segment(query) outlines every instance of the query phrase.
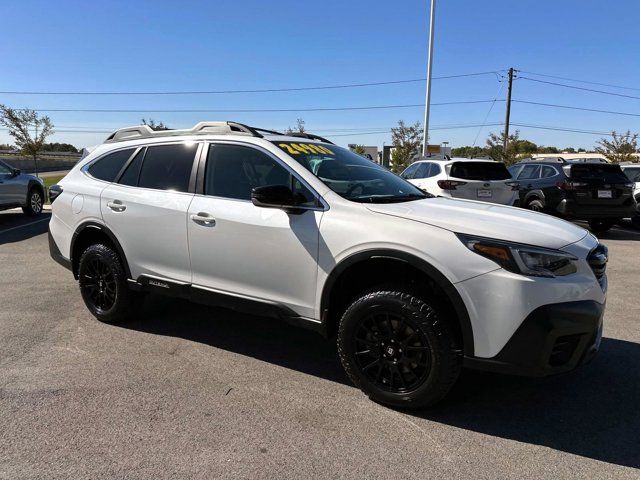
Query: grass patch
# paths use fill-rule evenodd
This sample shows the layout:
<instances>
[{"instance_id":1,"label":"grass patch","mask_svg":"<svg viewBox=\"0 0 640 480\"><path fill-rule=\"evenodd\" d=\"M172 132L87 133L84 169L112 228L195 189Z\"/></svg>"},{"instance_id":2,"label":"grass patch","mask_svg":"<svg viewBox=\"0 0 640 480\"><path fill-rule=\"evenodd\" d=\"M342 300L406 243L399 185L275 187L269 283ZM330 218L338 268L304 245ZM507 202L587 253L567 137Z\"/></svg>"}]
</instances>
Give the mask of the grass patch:
<instances>
[{"instance_id":1,"label":"grass patch","mask_svg":"<svg viewBox=\"0 0 640 480\"><path fill-rule=\"evenodd\" d=\"M49 187L59 182L66 175L59 175L61 176L46 177L42 178L45 184L45 189L47 193L49 188ZM49 204L50 203L47 197L47 204Z\"/></svg>"}]
</instances>

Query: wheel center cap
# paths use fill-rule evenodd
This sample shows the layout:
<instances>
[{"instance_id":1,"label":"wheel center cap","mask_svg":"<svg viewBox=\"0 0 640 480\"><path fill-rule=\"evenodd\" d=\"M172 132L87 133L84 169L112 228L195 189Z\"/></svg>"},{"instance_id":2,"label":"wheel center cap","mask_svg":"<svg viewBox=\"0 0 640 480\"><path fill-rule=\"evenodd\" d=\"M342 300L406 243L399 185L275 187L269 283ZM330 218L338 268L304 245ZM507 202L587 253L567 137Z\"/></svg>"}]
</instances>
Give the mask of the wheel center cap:
<instances>
[{"instance_id":1,"label":"wheel center cap","mask_svg":"<svg viewBox=\"0 0 640 480\"><path fill-rule=\"evenodd\" d=\"M391 357L394 356L396 351L394 347L390 345L386 347L386 352L387 356Z\"/></svg>"}]
</instances>

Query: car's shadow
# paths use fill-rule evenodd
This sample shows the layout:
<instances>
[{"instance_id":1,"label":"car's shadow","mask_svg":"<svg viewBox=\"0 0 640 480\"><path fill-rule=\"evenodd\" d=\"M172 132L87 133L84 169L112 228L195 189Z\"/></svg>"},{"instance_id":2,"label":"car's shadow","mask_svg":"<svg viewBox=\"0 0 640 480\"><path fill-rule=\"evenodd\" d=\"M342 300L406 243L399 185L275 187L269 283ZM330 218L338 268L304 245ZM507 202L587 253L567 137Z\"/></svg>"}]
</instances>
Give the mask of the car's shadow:
<instances>
[{"instance_id":1,"label":"car's shadow","mask_svg":"<svg viewBox=\"0 0 640 480\"><path fill-rule=\"evenodd\" d=\"M7 210L0 213L0 245L10 243L19 242L42 234L46 232L51 214L47 211L37 216L31 217L25 215L20 211Z\"/></svg>"},{"instance_id":2,"label":"car's shadow","mask_svg":"<svg viewBox=\"0 0 640 480\"><path fill-rule=\"evenodd\" d=\"M437 406L427 410L407 413L414 416L493 436L525 442L628 467L640 468L640 345L633 342L604 338L600 353L592 363L574 372L560 376L538 379L504 376L465 370L449 396ZM334 342L325 340L318 334L273 319L242 315L228 310L207 307L150 295L139 320L126 326L139 331L182 338L241 354L341 384L351 385L339 363Z\"/></svg>"}]
</instances>

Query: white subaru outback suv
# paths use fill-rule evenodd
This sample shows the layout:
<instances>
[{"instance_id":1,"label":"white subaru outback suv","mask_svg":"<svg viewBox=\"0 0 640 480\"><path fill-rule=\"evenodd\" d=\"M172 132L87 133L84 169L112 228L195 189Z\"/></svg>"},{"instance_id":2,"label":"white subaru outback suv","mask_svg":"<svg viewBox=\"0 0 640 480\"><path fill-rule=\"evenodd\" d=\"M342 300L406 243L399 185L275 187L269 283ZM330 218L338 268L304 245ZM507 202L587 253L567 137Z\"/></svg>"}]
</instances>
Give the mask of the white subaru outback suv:
<instances>
[{"instance_id":1,"label":"white subaru outback suv","mask_svg":"<svg viewBox=\"0 0 640 480\"><path fill-rule=\"evenodd\" d=\"M435 195L456 198L476 200L512 206L517 205L519 197L519 183L513 180L507 168L504 163L491 160L458 158L447 158L440 160L426 158L413 163L402 172L401 176L423 190Z\"/></svg>"},{"instance_id":2,"label":"white subaru outback suv","mask_svg":"<svg viewBox=\"0 0 640 480\"><path fill-rule=\"evenodd\" d=\"M465 365L500 372L538 376L568 371L590 360L599 348L607 285L606 273L607 251L587 230L544 214L482 202L433 197L369 160L312 134L285 135L231 122L205 122L187 130L154 132L145 125L118 130L50 190L53 201L49 244L52 257L73 272L88 310L102 322L119 322L130 318L146 292L154 292L279 318L337 338L340 359L350 379L375 401L398 407L424 407L444 398Z\"/></svg>"}]
</instances>

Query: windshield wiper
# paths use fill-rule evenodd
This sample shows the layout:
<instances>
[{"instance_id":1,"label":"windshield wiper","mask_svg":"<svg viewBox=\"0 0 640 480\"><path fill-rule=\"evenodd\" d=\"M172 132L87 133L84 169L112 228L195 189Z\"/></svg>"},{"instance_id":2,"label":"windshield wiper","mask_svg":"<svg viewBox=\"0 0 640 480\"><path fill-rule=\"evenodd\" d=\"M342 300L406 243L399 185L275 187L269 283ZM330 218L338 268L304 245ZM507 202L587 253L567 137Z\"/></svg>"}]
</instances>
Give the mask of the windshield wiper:
<instances>
[{"instance_id":1,"label":"windshield wiper","mask_svg":"<svg viewBox=\"0 0 640 480\"><path fill-rule=\"evenodd\" d=\"M429 198L433 198L433 195L425 192L421 194L393 195L385 196L371 196L362 200L372 203L392 203L405 202Z\"/></svg>"}]
</instances>

